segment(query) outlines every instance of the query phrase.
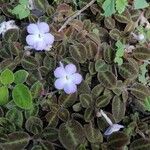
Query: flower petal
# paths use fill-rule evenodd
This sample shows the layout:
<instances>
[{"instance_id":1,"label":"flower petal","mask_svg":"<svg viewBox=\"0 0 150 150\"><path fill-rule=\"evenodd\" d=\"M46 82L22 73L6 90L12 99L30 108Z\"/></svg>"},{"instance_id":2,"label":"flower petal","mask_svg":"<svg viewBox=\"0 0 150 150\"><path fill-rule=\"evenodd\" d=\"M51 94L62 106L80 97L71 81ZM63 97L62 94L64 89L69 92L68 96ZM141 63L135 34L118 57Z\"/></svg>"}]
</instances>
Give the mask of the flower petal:
<instances>
[{"instance_id":1,"label":"flower petal","mask_svg":"<svg viewBox=\"0 0 150 150\"><path fill-rule=\"evenodd\" d=\"M64 67L57 67L54 72L54 76L57 78L60 78L66 76L66 73Z\"/></svg>"},{"instance_id":2,"label":"flower petal","mask_svg":"<svg viewBox=\"0 0 150 150\"><path fill-rule=\"evenodd\" d=\"M37 24L38 28L41 34L42 33L48 33L49 31L49 25L48 24L44 22L41 22Z\"/></svg>"},{"instance_id":3,"label":"flower petal","mask_svg":"<svg viewBox=\"0 0 150 150\"><path fill-rule=\"evenodd\" d=\"M27 44L31 46L35 44L37 40L36 36L34 35L28 35L26 38L26 40Z\"/></svg>"},{"instance_id":4,"label":"flower petal","mask_svg":"<svg viewBox=\"0 0 150 150\"><path fill-rule=\"evenodd\" d=\"M43 41L37 41L33 46L35 50L44 50L46 46L45 42Z\"/></svg>"},{"instance_id":5,"label":"flower petal","mask_svg":"<svg viewBox=\"0 0 150 150\"><path fill-rule=\"evenodd\" d=\"M65 69L66 73L70 75L76 72L77 70L75 65L73 64L69 64L65 66Z\"/></svg>"},{"instance_id":6,"label":"flower petal","mask_svg":"<svg viewBox=\"0 0 150 150\"><path fill-rule=\"evenodd\" d=\"M125 128L123 127L125 126L117 124L113 124L113 125L108 127L104 134L105 135L110 135L114 132L116 132L120 130L121 128Z\"/></svg>"},{"instance_id":7,"label":"flower petal","mask_svg":"<svg viewBox=\"0 0 150 150\"><path fill-rule=\"evenodd\" d=\"M33 34L39 34L39 30L37 24L32 24L34 23L30 24L27 26L27 29L28 33Z\"/></svg>"},{"instance_id":8,"label":"flower petal","mask_svg":"<svg viewBox=\"0 0 150 150\"><path fill-rule=\"evenodd\" d=\"M107 136L112 134L113 132L112 127L110 125L104 133L104 135L106 135Z\"/></svg>"},{"instance_id":9,"label":"flower petal","mask_svg":"<svg viewBox=\"0 0 150 150\"><path fill-rule=\"evenodd\" d=\"M70 84L65 84L64 89L65 93L70 94L75 93L77 90L77 86L73 83L68 83Z\"/></svg>"},{"instance_id":10,"label":"flower petal","mask_svg":"<svg viewBox=\"0 0 150 150\"><path fill-rule=\"evenodd\" d=\"M66 83L66 80L64 78L60 78L56 80L54 84L56 89L60 90L63 89Z\"/></svg>"},{"instance_id":11,"label":"flower petal","mask_svg":"<svg viewBox=\"0 0 150 150\"><path fill-rule=\"evenodd\" d=\"M76 84L80 84L82 80L82 76L78 73L73 73L75 74L70 75L70 77L73 83Z\"/></svg>"},{"instance_id":12,"label":"flower petal","mask_svg":"<svg viewBox=\"0 0 150 150\"><path fill-rule=\"evenodd\" d=\"M54 40L54 36L52 35L53 34L47 33L42 36L44 36L44 40L47 45L49 45L53 44Z\"/></svg>"}]
</instances>

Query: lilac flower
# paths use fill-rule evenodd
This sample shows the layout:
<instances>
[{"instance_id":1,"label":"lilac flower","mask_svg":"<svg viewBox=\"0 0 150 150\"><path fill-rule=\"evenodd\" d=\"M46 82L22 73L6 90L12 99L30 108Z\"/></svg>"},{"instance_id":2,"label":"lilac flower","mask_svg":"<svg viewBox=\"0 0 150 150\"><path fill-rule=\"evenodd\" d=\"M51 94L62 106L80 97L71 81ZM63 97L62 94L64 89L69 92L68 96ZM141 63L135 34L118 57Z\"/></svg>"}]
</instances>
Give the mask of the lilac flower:
<instances>
[{"instance_id":1,"label":"lilac flower","mask_svg":"<svg viewBox=\"0 0 150 150\"><path fill-rule=\"evenodd\" d=\"M5 22L7 21L5 21L0 24L0 34L4 35L4 34L7 30L14 29L19 29L17 25L16 25L14 20L10 20L10 21Z\"/></svg>"},{"instance_id":2,"label":"lilac flower","mask_svg":"<svg viewBox=\"0 0 150 150\"><path fill-rule=\"evenodd\" d=\"M116 124L112 124L112 125L108 127L104 134L105 135L107 136L112 134L113 132L117 132L118 131L122 128L124 128L124 126L122 125Z\"/></svg>"},{"instance_id":3,"label":"lilac flower","mask_svg":"<svg viewBox=\"0 0 150 150\"><path fill-rule=\"evenodd\" d=\"M97 113L97 117L99 117L103 116L109 125L109 126L105 132L104 131L104 135L108 136L109 135L110 135L114 132L116 132L120 130L121 128L125 128L123 127L125 126L117 124L113 124L109 117L105 114L103 110L99 110L101 111Z\"/></svg>"},{"instance_id":4,"label":"lilac flower","mask_svg":"<svg viewBox=\"0 0 150 150\"><path fill-rule=\"evenodd\" d=\"M48 24L44 22L40 22L39 24L39 22L36 24L33 23L31 24L27 27L27 30L29 34L26 38L26 41L29 46L34 49L39 51L44 50L49 50L51 48L54 41L54 37L53 35L49 33L49 26Z\"/></svg>"},{"instance_id":5,"label":"lilac flower","mask_svg":"<svg viewBox=\"0 0 150 150\"><path fill-rule=\"evenodd\" d=\"M78 73L76 73L77 69L75 65L73 64L69 64L64 67L65 66L61 63L60 62L60 66L55 69L54 74L55 77L58 78L55 82L54 84L56 89L60 90L64 89L64 90L67 94L71 94L76 92L77 90L77 85L81 83L82 79L82 76Z\"/></svg>"}]
</instances>

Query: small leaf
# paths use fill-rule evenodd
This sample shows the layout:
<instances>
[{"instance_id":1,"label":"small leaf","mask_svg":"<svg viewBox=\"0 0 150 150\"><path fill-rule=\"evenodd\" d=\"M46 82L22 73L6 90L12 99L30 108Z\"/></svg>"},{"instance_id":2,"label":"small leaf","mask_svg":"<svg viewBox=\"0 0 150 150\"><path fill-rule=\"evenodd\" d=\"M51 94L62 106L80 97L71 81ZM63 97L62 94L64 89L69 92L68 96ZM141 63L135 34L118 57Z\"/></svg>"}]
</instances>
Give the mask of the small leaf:
<instances>
[{"instance_id":1,"label":"small leaf","mask_svg":"<svg viewBox=\"0 0 150 150\"><path fill-rule=\"evenodd\" d=\"M23 123L23 115L21 111L15 108L10 109L6 114L6 118L11 122L14 122L15 125L18 125L16 126L21 128Z\"/></svg>"},{"instance_id":2,"label":"small leaf","mask_svg":"<svg viewBox=\"0 0 150 150\"><path fill-rule=\"evenodd\" d=\"M18 41L19 37L19 30L17 29L10 29L6 31L4 35L4 38L6 42L11 42L9 43L14 42Z\"/></svg>"},{"instance_id":3,"label":"small leaf","mask_svg":"<svg viewBox=\"0 0 150 150\"><path fill-rule=\"evenodd\" d=\"M30 138L30 137L27 133L23 132L15 132L10 134L9 133L7 140L6 138L5 142L0 144L0 147L4 150L19 150L23 149L28 145Z\"/></svg>"},{"instance_id":4,"label":"small leaf","mask_svg":"<svg viewBox=\"0 0 150 150\"><path fill-rule=\"evenodd\" d=\"M100 131L99 130L99 129L94 128L92 124L93 123L88 123L90 124L85 124L84 127L85 133L87 138L90 143L98 143L101 142L99 143L103 142L103 137Z\"/></svg>"},{"instance_id":5,"label":"small leaf","mask_svg":"<svg viewBox=\"0 0 150 150\"><path fill-rule=\"evenodd\" d=\"M42 11L45 12L48 5L47 0L34 0L34 4L36 8L37 9Z\"/></svg>"},{"instance_id":6,"label":"small leaf","mask_svg":"<svg viewBox=\"0 0 150 150\"><path fill-rule=\"evenodd\" d=\"M134 141L130 144L130 150L149 150L150 146L150 140L145 138L146 139L142 138L140 139L138 139Z\"/></svg>"},{"instance_id":7,"label":"small leaf","mask_svg":"<svg viewBox=\"0 0 150 150\"><path fill-rule=\"evenodd\" d=\"M117 124L119 122L124 118L125 114L125 110L126 106L125 108L125 103L122 101L120 97L116 96L113 98L112 105L112 110L113 116Z\"/></svg>"},{"instance_id":8,"label":"small leaf","mask_svg":"<svg viewBox=\"0 0 150 150\"><path fill-rule=\"evenodd\" d=\"M141 0L143 1L139 0L134 0L134 8L137 9L142 9L149 6L149 5L146 0Z\"/></svg>"},{"instance_id":9,"label":"small leaf","mask_svg":"<svg viewBox=\"0 0 150 150\"><path fill-rule=\"evenodd\" d=\"M56 127L58 123L59 118L58 118L57 114L58 116L58 112L57 111L53 112L55 111L50 111L50 112L46 114L46 117L45 115L47 122L50 124L47 124L51 127Z\"/></svg>"},{"instance_id":10,"label":"small leaf","mask_svg":"<svg viewBox=\"0 0 150 150\"><path fill-rule=\"evenodd\" d=\"M38 134L42 132L43 127L43 123L40 118L36 117L33 117L33 116L29 118L28 119L25 124L25 126L28 132L35 134Z\"/></svg>"},{"instance_id":11,"label":"small leaf","mask_svg":"<svg viewBox=\"0 0 150 150\"><path fill-rule=\"evenodd\" d=\"M150 97L150 92L148 88L142 84L140 83L135 83L131 88L131 94L133 95L138 99L145 100L149 95Z\"/></svg>"},{"instance_id":12,"label":"small leaf","mask_svg":"<svg viewBox=\"0 0 150 150\"><path fill-rule=\"evenodd\" d=\"M121 15L122 11L123 13L125 9L128 4L128 1L126 0L116 0L116 9Z\"/></svg>"},{"instance_id":13,"label":"small leaf","mask_svg":"<svg viewBox=\"0 0 150 150\"><path fill-rule=\"evenodd\" d=\"M12 95L13 99L17 106L23 109L31 109L33 106L31 93L27 86L26 86L23 84L19 84L15 86L12 92Z\"/></svg>"},{"instance_id":14,"label":"small leaf","mask_svg":"<svg viewBox=\"0 0 150 150\"><path fill-rule=\"evenodd\" d=\"M80 98L80 100L82 107L87 108L88 106L89 108L92 102L92 98L90 94L81 94L79 98Z\"/></svg>"},{"instance_id":15,"label":"small leaf","mask_svg":"<svg viewBox=\"0 0 150 150\"><path fill-rule=\"evenodd\" d=\"M31 70L36 70L38 66L38 63L36 59L32 56L26 56L22 59L21 63L24 69Z\"/></svg>"},{"instance_id":16,"label":"small leaf","mask_svg":"<svg viewBox=\"0 0 150 150\"><path fill-rule=\"evenodd\" d=\"M115 28L115 20L111 17L105 17L104 22L105 26L109 29L111 29Z\"/></svg>"},{"instance_id":17,"label":"small leaf","mask_svg":"<svg viewBox=\"0 0 150 150\"><path fill-rule=\"evenodd\" d=\"M70 46L69 49L69 51L71 55L77 62L84 63L86 61L87 53L86 47L82 44L79 44L78 42L78 44Z\"/></svg>"},{"instance_id":18,"label":"small leaf","mask_svg":"<svg viewBox=\"0 0 150 150\"><path fill-rule=\"evenodd\" d=\"M128 144L129 143L129 139L128 135L124 134L126 133L120 132L115 132L111 135L110 136L108 139L108 142L107 143L109 147L113 148L118 149Z\"/></svg>"},{"instance_id":19,"label":"small leaf","mask_svg":"<svg viewBox=\"0 0 150 150\"><path fill-rule=\"evenodd\" d=\"M68 110L65 108L61 108L58 113L58 117L63 121L65 122L69 120L70 119L70 115Z\"/></svg>"},{"instance_id":20,"label":"small leaf","mask_svg":"<svg viewBox=\"0 0 150 150\"><path fill-rule=\"evenodd\" d=\"M109 33L110 37L116 41L121 38L121 33L118 29L114 28L116 29L112 29Z\"/></svg>"},{"instance_id":21,"label":"small leaf","mask_svg":"<svg viewBox=\"0 0 150 150\"><path fill-rule=\"evenodd\" d=\"M12 71L8 69L5 69L1 74L0 79L2 84L7 85L8 84L12 84L10 83L14 82L14 75Z\"/></svg>"},{"instance_id":22,"label":"small leaf","mask_svg":"<svg viewBox=\"0 0 150 150\"><path fill-rule=\"evenodd\" d=\"M84 143L85 138L83 128L80 123L74 120L70 120L72 121L69 121L60 125L59 132L59 139L63 146L67 149L74 149L80 144Z\"/></svg>"},{"instance_id":23,"label":"small leaf","mask_svg":"<svg viewBox=\"0 0 150 150\"><path fill-rule=\"evenodd\" d=\"M104 88L102 85L103 84L99 84L93 88L92 91L92 95L95 99L96 98L99 96L101 96L99 95L103 92Z\"/></svg>"},{"instance_id":24,"label":"small leaf","mask_svg":"<svg viewBox=\"0 0 150 150\"><path fill-rule=\"evenodd\" d=\"M143 103L145 104L143 104L146 110L149 111L150 111L150 96L146 98Z\"/></svg>"},{"instance_id":25,"label":"small leaf","mask_svg":"<svg viewBox=\"0 0 150 150\"><path fill-rule=\"evenodd\" d=\"M0 105L4 105L8 102L9 96L9 92L7 87L6 86L2 86L1 88L0 86Z\"/></svg>"},{"instance_id":26,"label":"small leaf","mask_svg":"<svg viewBox=\"0 0 150 150\"><path fill-rule=\"evenodd\" d=\"M103 95L99 97L96 99L96 103L95 104L97 108L102 108L108 105L109 104L112 97L112 96L113 95L109 94L104 95L103 93Z\"/></svg>"},{"instance_id":27,"label":"small leaf","mask_svg":"<svg viewBox=\"0 0 150 150\"><path fill-rule=\"evenodd\" d=\"M84 120L87 122L89 122L93 119L94 113L93 109L90 107L88 109L87 107L84 113Z\"/></svg>"},{"instance_id":28,"label":"small leaf","mask_svg":"<svg viewBox=\"0 0 150 150\"><path fill-rule=\"evenodd\" d=\"M109 70L109 66L106 64L104 60L100 59L96 61L95 65L95 69L97 72L101 72Z\"/></svg>"},{"instance_id":29,"label":"small leaf","mask_svg":"<svg viewBox=\"0 0 150 150\"><path fill-rule=\"evenodd\" d=\"M30 90L33 98L38 98L40 96L43 89L43 86L41 82L37 81L38 82L35 82L32 86Z\"/></svg>"},{"instance_id":30,"label":"small leaf","mask_svg":"<svg viewBox=\"0 0 150 150\"><path fill-rule=\"evenodd\" d=\"M137 48L133 51L133 55L136 59L143 60L149 60L150 58L150 49L143 47L139 47Z\"/></svg>"},{"instance_id":31,"label":"small leaf","mask_svg":"<svg viewBox=\"0 0 150 150\"><path fill-rule=\"evenodd\" d=\"M124 63L120 66L119 67L119 74L125 79L130 78L128 79L136 78L138 75L138 71L137 70L133 65L133 64L128 63Z\"/></svg>"},{"instance_id":32,"label":"small leaf","mask_svg":"<svg viewBox=\"0 0 150 150\"><path fill-rule=\"evenodd\" d=\"M32 116L37 116L39 111L39 106L36 105L32 105L34 106L30 108L32 109L26 110L25 111L25 118L27 119Z\"/></svg>"},{"instance_id":33,"label":"small leaf","mask_svg":"<svg viewBox=\"0 0 150 150\"><path fill-rule=\"evenodd\" d=\"M107 88L111 89L115 87L116 85L116 79L115 75L111 72L109 71L105 71L107 72L99 72L98 75L98 79L100 83L101 83Z\"/></svg>"},{"instance_id":34,"label":"small leaf","mask_svg":"<svg viewBox=\"0 0 150 150\"><path fill-rule=\"evenodd\" d=\"M107 49L106 47L103 51L103 55L104 59L107 63L112 63L114 59L114 51L109 45Z\"/></svg>"},{"instance_id":35,"label":"small leaf","mask_svg":"<svg viewBox=\"0 0 150 150\"><path fill-rule=\"evenodd\" d=\"M104 11L104 15L106 16L110 16L116 12L115 7L115 1L113 0L105 0L102 6L102 7Z\"/></svg>"},{"instance_id":36,"label":"small leaf","mask_svg":"<svg viewBox=\"0 0 150 150\"><path fill-rule=\"evenodd\" d=\"M67 108L73 105L77 99L77 94L76 93L72 94L68 94L70 95L64 93L60 95L58 100L59 104L60 105L66 108Z\"/></svg>"},{"instance_id":37,"label":"small leaf","mask_svg":"<svg viewBox=\"0 0 150 150\"><path fill-rule=\"evenodd\" d=\"M29 74L27 71L23 70L19 70L15 72L14 75L14 83L19 84L20 83L24 83L26 80Z\"/></svg>"},{"instance_id":38,"label":"small leaf","mask_svg":"<svg viewBox=\"0 0 150 150\"><path fill-rule=\"evenodd\" d=\"M57 140L58 138L58 130L54 128L48 127L47 127L43 130L42 134L42 138L47 139L50 141L52 141L52 142Z\"/></svg>"},{"instance_id":39,"label":"small leaf","mask_svg":"<svg viewBox=\"0 0 150 150\"><path fill-rule=\"evenodd\" d=\"M11 12L13 13L11 14L14 14L18 16L20 18L18 19L23 19L29 16L30 15L30 11L28 7L27 8L26 4L20 4L15 7L14 8Z\"/></svg>"}]
</instances>

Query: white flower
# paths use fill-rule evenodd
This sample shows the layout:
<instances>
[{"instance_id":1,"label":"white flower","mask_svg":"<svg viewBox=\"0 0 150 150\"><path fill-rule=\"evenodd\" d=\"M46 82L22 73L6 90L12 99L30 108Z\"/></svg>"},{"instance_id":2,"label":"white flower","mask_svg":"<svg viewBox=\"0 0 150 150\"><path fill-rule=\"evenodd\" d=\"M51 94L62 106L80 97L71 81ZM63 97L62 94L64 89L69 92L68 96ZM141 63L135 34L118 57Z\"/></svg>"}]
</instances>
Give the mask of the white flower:
<instances>
[{"instance_id":1,"label":"white flower","mask_svg":"<svg viewBox=\"0 0 150 150\"><path fill-rule=\"evenodd\" d=\"M109 135L110 135L114 132L116 132L120 130L121 128L125 128L124 127L123 125L116 124L112 124L114 125L109 126L105 132L104 135L108 136Z\"/></svg>"},{"instance_id":2,"label":"white flower","mask_svg":"<svg viewBox=\"0 0 150 150\"><path fill-rule=\"evenodd\" d=\"M65 93L70 94L75 93L77 90L77 85L79 85L82 81L83 80L81 75L75 71L77 71L77 70L76 66L73 64L69 64L64 67L65 66L61 63L60 62L60 66L55 69L54 74L54 75L57 79L54 84L55 84L55 88L59 90L60 90L64 89Z\"/></svg>"},{"instance_id":3,"label":"white flower","mask_svg":"<svg viewBox=\"0 0 150 150\"><path fill-rule=\"evenodd\" d=\"M18 26L16 25L14 20L10 20L10 21L5 22L7 21L5 21L0 24L0 34L4 35L4 34L7 30L14 29L18 29Z\"/></svg>"},{"instance_id":4,"label":"white flower","mask_svg":"<svg viewBox=\"0 0 150 150\"><path fill-rule=\"evenodd\" d=\"M108 136L109 135L110 135L114 132L116 132L120 130L121 128L125 128L123 127L125 126L117 124L113 124L109 117L105 114L103 110L100 110L100 113L99 111L97 117L103 116L109 125L109 126L105 132L104 131L104 135Z\"/></svg>"}]
</instances>

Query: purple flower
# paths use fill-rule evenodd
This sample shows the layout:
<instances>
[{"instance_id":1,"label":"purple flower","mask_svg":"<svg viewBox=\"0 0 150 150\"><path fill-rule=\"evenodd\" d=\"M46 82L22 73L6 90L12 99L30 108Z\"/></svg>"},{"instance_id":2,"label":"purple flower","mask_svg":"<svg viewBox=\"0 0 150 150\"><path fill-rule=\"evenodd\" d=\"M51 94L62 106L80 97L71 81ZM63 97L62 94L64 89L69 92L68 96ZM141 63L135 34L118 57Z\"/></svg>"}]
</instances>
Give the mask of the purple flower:
<instances>
[{"instance_id":1,"label":"purple flower","mask_svg":"<svg viewBox=\"0 0 150 150\"><path fill-rule=\"evenodd\" d=\"M82 79L82 76L78 73L76 73L77 69L75 65L73 64L69 64L64 67L62 63L60 63L60 67L57 67L54 72L54 76L57 78L58 78L55 82L54 84L56 89L60 90L64 89L64 90L67 94L71 94L76 92L77 90L77 85L81 83Z\"/></svg>"},{"instance_id":2,"label":"purple flower","mask_svg":"<svg viewBox=\"0 0 150 150\"><path fill-rule=\"evenodd\" d=\"M54 41L54 37L53 35L49 33L49 26L48 24L44 22L40 22L39 24L39 22L35 24L33 23L32 23L27 26L27 30L29 34L26 38L26 41L29 46L34 49L39 51L42 50L47 50L52 47L52 45Z\"/></svg>"}]
</instances>

